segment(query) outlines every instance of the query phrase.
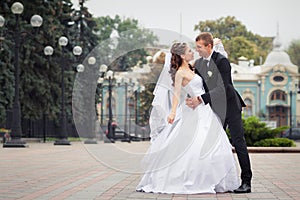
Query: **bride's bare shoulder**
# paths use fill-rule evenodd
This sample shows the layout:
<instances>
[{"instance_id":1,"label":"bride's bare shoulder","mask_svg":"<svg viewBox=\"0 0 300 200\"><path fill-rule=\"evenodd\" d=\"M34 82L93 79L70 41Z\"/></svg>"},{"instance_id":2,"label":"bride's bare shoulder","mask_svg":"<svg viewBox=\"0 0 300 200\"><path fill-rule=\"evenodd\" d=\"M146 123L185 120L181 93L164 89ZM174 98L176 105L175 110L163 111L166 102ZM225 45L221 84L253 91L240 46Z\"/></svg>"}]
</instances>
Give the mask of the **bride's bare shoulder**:
<instances>
[{"instance_id":1,"label":"bride's bare shoulder","mask_svg":"<svg viewBox=\"0 0 300 200\"><path fill-rule=\"evenodd\" d=\"M183 76L185 76L187 74L188 70L184 69L178 69L177 73L176 74Z\"/></svg>"},{"instance_id":2,"label":"bride's bare shoulder","mask_svg":"<svg viewBox=\"0 0 300 200\"><path fill-rule=\"evenodd\" d=\"M180 75L180 77L184 76L185 73L183 69L178 69L176 73L176 76L179 77Z\"/></svg>"}]
</instances>

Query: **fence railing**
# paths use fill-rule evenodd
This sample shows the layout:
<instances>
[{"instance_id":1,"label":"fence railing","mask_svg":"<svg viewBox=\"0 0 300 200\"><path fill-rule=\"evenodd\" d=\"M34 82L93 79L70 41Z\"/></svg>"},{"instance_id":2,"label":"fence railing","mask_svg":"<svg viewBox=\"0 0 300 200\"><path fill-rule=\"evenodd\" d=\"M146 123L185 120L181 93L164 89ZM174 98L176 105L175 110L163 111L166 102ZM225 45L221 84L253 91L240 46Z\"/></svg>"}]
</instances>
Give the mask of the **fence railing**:
<instances>
[{"instance_id":1,"label":"fence railing","mask_svg":"<svg viewBox=\"0 0 300 200\"><path fill-rule=\"evenodd\" d=\"M54 120L50 120L47 115L44 115L42 119L36 120L25 119L21 118L22 137L27 138L45 138L49 137L58 138L60 134L60 124L55 122ZM117 128L125 132L130 135L141 138L149 138L150 133L150 129L149 124L139 124L139 122L136 118L140 119L146 116L134 116L130 115L126 117L127 116L121 115L114 115L113 120L117 124ZM95 124L95 134L98 138L99 135L101 138L106 134L108 125L108 116L104 115L102 121L102 125L99 120L91 124ZM272 118L268 116L264 116L259 119L263 121L274 122L276 127L281 126L290 126L289 118L278 117ZM74 123L69 122L67 125L67 129L68 137L80 137L77 131ZM0 124L0 128L10 129L12 125L12 113L7 111L6 122ZM292 116L293 123L291 127L300 127L300 116ZM146 119L142 120L143 122L148 121Z\"/></svg>"},{"instance_id":2,"label":"fence railing","mask_svg":"<svg viewBox=\"0 0 300 200\"><path fill-rule=\"evenodd\" d=\"M57 138L59 137L60 129L60 125L55 122L54 120L50 120L46 114L45 114L42 119L34 120L23 118L21 118L21 124L22 134L21 136L25 138L37 138L52 137ZM78 135L75 126L71 123L67 123L67 128L68 136L71 137L78 137ZM12 113L13 112L9 111L6 114L6 119L5 123L0 126L5 126L6 129L11 129L12 125Z\"/></svg>"},{"instance_id":3,"label":"fence railing","mask_svg":"<svg viewBox=\"0 0 300 200\"><path fill-rule=\"evenodd\" d=\"M60 124L54 121L49 119L47 115L45 114L42 119L34 120L22 118L21 121L22 134L22 138L50 138L48 137L57 138L60 136ZM126 116L122 115L114 115L113 121L117 124L118 128L130 135L137 137L144 138L148 138L150 134L150 129L148 124L140 125L135 122L137 122L136 117L140 118L144 116L128 116L128 119L124 120ZM99 120L91 124L95 124L95 133L96 137L103 138L103 135L106 134L108 122L108 116L104 115L103 124L101 124ZM80 134L78 133L74 123L69 122L67 125L67 129L68 137L80 137ZM8 111L6 117L6 122L0 124L0 128L2 127L7 129L11 129L12 125L12 112Z\"/></svg>"}]
</instances>

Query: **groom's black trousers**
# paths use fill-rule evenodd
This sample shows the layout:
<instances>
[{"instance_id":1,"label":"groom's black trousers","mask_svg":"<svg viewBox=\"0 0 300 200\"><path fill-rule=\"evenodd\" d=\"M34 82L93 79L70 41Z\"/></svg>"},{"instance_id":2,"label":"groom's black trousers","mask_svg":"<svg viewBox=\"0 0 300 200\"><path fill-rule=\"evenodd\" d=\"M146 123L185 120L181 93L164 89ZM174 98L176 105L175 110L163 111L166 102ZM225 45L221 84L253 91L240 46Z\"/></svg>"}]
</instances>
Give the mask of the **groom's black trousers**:
<instances>
[{"instance_id":1,"label":"groom's black trousers","mask_svg":"<svg viewBox=\"0 0 300 200\"><path fill-rule=\"evenodd\" d=\"M227 124L229 129L232 141L232 143L235 148L236 153L238 158L241 169L241 178L243 183L251 183L252 173L251 169L249 156L246 143L244 136L244 132L242 119L240 111L234 113L230 113L230 116L226 116L225 122L224 125L224 130L226 130Z\"/></svg>"}]
</instances>

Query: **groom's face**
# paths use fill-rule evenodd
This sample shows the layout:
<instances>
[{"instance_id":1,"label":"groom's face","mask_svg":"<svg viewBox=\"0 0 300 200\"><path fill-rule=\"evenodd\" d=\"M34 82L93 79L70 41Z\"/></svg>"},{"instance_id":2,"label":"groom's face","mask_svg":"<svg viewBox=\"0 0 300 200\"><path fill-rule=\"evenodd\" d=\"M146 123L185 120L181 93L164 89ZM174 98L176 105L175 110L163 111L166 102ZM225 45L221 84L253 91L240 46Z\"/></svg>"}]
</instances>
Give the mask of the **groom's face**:
<instances>
[{"instance_id":1,"label":"groom's face","mask_svg":"<svg viewBox=\"0 0 300 200\"><path fill-rule=\"evenodd\" d=\"M211 51L211 49L210 44L206 45L205 46L205 41L201 40L200 40L196 42L196 51L198 52L199 56L206 58L210 55Z\"/></svg>"}]
</instances>

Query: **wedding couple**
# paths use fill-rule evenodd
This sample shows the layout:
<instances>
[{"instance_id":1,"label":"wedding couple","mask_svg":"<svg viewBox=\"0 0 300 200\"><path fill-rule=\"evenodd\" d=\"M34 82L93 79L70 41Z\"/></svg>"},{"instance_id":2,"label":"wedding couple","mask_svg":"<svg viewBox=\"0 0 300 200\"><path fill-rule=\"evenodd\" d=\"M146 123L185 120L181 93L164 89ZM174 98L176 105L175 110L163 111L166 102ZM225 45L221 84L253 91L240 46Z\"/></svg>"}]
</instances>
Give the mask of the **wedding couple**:
<instances>
[{"instance_id":1,"label":"wedding couple","mask_svg":"<svg viewBox=\"0 0 300 200\"><path fill-rule=\"evenodd\" d=\"M151 144L142 162L142 166L145 171L136 191L160 193L192 194L224 192L246 193L251 192L251 181L252 175L249 156L244 136L241 115L241 111L245 104L233 86L231 75L231 67L224 51L219 53L213 39L212 33L204 32L196 37L196 50L201 58L195 61L194 66L189 65L194 59L194 51L185 43L174 43L171 48L171 55L166 57L165 66L161 73L154 92L153 108L150 116L151 138ZM228 126L239 162L241 170L241 186L238 178L236 164L232 151L232 147L224 130Z\"/></svg>"}]
</instances>

